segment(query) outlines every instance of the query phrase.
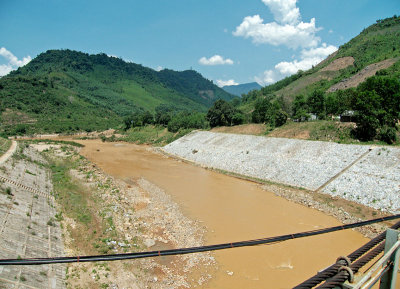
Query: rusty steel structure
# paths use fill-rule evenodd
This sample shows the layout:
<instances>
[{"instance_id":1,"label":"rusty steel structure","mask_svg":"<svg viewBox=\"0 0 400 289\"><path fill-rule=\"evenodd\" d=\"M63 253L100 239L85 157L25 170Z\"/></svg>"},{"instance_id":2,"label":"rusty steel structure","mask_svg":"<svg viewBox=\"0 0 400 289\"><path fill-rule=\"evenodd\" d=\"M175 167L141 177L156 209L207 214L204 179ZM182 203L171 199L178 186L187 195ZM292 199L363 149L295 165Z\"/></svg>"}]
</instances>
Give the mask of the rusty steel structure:
<instances>
[{"instance_id":1,"label":"rusty steel structure","mask_svg":"<svg viewBox=\"0 0 400 289\"><path fill-rule=\"evenodd\" d=\"M349 255L344 257L339 257L335 263L293 288L298 289L309 289L314 288L325 289L348 288L361 288L362 284L355 283L355 274L359 272L361 268L369 263L384 251L387 252L395 245L397 246L388 258L387 262L383 265L383 269L378 273L381 275L376 278L375 283L371 284L363 288L370 288L381 278L381 284L380 289L394 289L400 252L398 239L400 234L398 230L400 227L400 222L398 222L389 229L382 233ZM366 283L372 279L368 274L367 278L361 278L362 282ZM392 277L388 277L390 272Z\"/></svg>"}]
</instances>

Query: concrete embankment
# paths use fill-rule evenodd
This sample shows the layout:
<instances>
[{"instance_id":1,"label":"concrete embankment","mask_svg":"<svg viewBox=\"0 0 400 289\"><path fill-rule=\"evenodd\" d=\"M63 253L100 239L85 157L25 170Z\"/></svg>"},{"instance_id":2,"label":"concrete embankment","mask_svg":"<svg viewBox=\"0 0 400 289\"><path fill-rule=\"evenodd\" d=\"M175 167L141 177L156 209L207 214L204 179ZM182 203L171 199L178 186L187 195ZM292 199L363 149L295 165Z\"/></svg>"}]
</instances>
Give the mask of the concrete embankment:
<instances>
[{"instance_id":1,"label":"concrete embankment","mask_svg":"<svg viewBox=\"0 0 400 289\"><path fill-rule=\"evenodd\" d=\"M12 156L17 147L14 141L12 146L8 152L4 163L0 163L0 259L17 258L32 258L51 257L64 255L63 239L60 225L56 220L55 200L51 194L53 188L49 172L46 168L47 161L31 147L19 147L16 153ZM33 289L52 288L65 288L65 266L61 264L51 265L5 266L0 266L0 288L29 288Z\"/></svg>"},{"instance_id":2,"label":"concrete embankment","mask_svg":"<svg viewBox=\"0 0 400 289\"><path fill-rule=\"evenodd\" d=\"M207 167L224 170L251 177L320 192L357 202L364 205L389 212L397 212L400 208L400 149L393 147L374 147L362 145L350 145L324 142L254 136L206 132L199 131L187 135L164 147L166 152Z\"/></svg>"}]
</instances>

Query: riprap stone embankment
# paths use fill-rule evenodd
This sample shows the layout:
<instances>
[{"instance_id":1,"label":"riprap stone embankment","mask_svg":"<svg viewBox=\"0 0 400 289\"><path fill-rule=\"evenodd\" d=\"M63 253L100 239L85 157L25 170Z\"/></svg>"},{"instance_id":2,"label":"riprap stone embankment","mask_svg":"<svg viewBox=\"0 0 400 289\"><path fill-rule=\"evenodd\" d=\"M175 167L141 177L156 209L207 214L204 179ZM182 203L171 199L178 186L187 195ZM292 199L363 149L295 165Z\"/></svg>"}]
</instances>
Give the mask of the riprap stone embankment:
<instances>
[{"instance_id":1,"label":"riprap stone embankment","mask_svg":"<svg viewBox=\"0 0 400 289\"><path fill-rule=\"evenodd\" d=\"M394 212L400 210L400 149L392 147L374 147L363 145L337 144L337 143L256 136L197 131L183 137L162 148L168 153L204 166L227 171L255 178L307 189L341 197L371 207L389 212Z\"/></svg>"}]
</instances>

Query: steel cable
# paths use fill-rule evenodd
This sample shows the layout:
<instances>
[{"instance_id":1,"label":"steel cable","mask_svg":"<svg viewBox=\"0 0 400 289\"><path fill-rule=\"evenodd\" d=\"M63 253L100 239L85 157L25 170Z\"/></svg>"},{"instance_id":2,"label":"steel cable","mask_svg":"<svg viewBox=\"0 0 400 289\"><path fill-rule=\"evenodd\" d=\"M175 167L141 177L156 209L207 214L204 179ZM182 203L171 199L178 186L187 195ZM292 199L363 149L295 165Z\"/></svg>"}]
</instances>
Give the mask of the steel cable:
<instances>
[{"instance_id":1,"label":"steel cable","mask_svg":"<svg viewBox=\"0 0 400 289\"><path fill-rule=\"evenodd\" d=\"M269 244L294 239L308 237L337 231L359 227L379 222L392 220L400 218L400 214L390 216L364 221L322 229L297 233L265 238L246 241L228 243L196 247L168 250L133 253L114 254L106 255L83 256L65 257L41 258L11 259L0 259L0 265L35 265L61 263L86 262L109 261L134 259L152 257L179 255L209 251L213 251L241 247Z\"/></svg>"},{"instance_id":2,"label":"steel cable","mask_svg":"<svg viewBox=\"0 0 400 289\"><path fill-rule=\"evenodd\" d=\"M354 274L358 272L360 268L367 264L368 263L381 253L383 252L385 246L385 242L382 242L381 244L376 247L368 253L355 262L349 266L351 270L352 270ZM319 289L332 289L344 283L349 277L349 273L346 271L341 271L338 273L326 282L319 286L315 288Z\"/></svg>"},{"instance_id":3,"label":"steel cable","mask_svg":"<svg viewBox=\"0 0 400 289\"><path fill-rule=\"evenodd\" d=\"M337 274L339 267L346 265L344 261L339 261L313 276L295 287L295 289L308 289L312 288L316 286L327 279L332 277ZM368 242L364 245L347 256L352 262L353 262L359 258L374 247L385 239L386 233L384 232ZM400 222L398 222L394 225L390 227L393 229L397 229L400 228Z\"/></svg>"}]
</instances>

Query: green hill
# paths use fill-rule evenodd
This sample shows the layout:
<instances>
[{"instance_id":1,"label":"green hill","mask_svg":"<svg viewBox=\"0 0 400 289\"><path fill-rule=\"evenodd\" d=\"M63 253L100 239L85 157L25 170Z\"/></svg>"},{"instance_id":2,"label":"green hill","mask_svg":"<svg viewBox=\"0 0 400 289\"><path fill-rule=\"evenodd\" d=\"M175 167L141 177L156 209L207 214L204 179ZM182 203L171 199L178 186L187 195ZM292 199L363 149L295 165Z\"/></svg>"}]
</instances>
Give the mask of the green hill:
<instances>
[{"instance_id":1,"label":"green hill","mask_svg":"<svg viewBox=\"0 0 400 289\"><path fill-rule=\"evenodd\" d=\"M175 110L206 111L218 98L229 100L234 97L218 87L198 73L192 70L180 72L169 70L156 71L134 63L128 63L116 57L110 57L105 54L90 55L85 53L68 50L50 50L39 55L28 64L0 79L0 97L1 129L5 135L20 133L72 132L83 130L90 131L114 127L122 122L122 118L136 111L148 110L153 112L158 105L167 105Z\"/></svg>"},{"instance_id":2,"label":"green hill","mask_svg":"<svg viewBox=\"0 0 400 289\"><path fill-rule=\"evenodd\" d=\"M339 48L339 50L311 69L307 71L301 71L289 77L283 79L256 92L251 92L245 97L241 106L242 110L247 112L251 111L257 98L264 96L271 95L282 103L282 106L287 113L292 113L292 103L295 97L299 95L303 95L307 97L317 90L324 92L332 92L345 89L356 86L370 76L374 75L378 70L395 77L400 77L400 17L395 16L382 20L377 20L376 23L365 29L357 36Z\"/></svg>"}]
</instances>

